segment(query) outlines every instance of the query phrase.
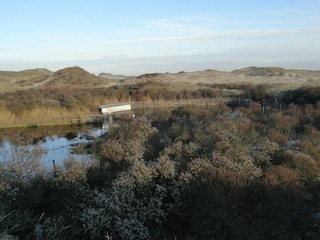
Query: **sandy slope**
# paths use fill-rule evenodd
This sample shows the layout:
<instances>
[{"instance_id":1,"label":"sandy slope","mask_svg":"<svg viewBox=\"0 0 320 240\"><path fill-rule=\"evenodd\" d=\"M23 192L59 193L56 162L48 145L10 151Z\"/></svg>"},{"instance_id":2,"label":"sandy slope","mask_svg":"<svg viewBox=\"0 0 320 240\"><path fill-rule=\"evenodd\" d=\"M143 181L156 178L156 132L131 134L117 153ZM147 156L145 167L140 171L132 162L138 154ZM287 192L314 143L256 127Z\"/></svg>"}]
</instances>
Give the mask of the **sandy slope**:
<instances>
[{"instance_id":1,"label":"sandy slope","mask_svg":"<svg viewBox=\"0 0 320 240\"><path fill-rule=\"evenodd\" d=\"M165 84L176 84L181 85L184 83L192 84L194 85L199 83L208 84L269 84L272 88L281 90L292 89L303 86L311 85L314 86L320 86L320 71L296 70L291 70L279 68L267 68L249 67L229 72L210 70L190 72L168 73L159 73L145 74L137 77L115 76L113 80L107 78L115 75L102 73L100 77L89 73L83 69L78 67L70 67L52 73L49 70L39 69L16 72L0 71L0 92L30 89L30 88L63 87L83 87L87 88L106 87L117 84L129 85L133 84L151 82L157 82Z\"/></svg>"},{"instance_id":2,"label":"sandy slope","mask_svg":"<svg viewBox=\"0 0 320 240\"><path fill-rule=\"evenodd\" d=\"M227 72L211 70L190 72L182 72L175 74L168 73L154 74L147 74L136 77L128 78L125 82L127 83L153 81L162 82L170 82L168 83L177 82L186 82L194 84L200 83L215 84L213 83L224 84L240 84L244 83L257 84L261 84L265 83L272 84L289 84L293 85L300 84L313 84L320 83L320 72L316 71L292 70L284 70L284 73L280 75L275 74L273 75L254 75L250 68L241 71L239 70L231 72Z\"/></svg>"}]
</instances>

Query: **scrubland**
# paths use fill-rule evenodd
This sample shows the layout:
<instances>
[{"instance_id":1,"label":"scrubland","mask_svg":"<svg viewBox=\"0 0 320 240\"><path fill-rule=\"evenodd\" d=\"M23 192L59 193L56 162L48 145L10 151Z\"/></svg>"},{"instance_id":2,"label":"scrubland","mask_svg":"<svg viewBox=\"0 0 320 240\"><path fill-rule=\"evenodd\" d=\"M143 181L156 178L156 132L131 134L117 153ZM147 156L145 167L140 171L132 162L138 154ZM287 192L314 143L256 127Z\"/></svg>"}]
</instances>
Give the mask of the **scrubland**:
<instances>
[{"instance_id":1,"label":"scrubland","mask_svg":"<svg viewBox=\"0 0 320 240\"><path fill-rule=\"evenodd\" d=\"M317 85L300 85L294 88L275 89L270 83L253 84L248 82L223 84L214 82L186 83L176 88L177 83L163 83L159 81L147 81L143 81L130 83L125 81L107 88L97 87L90 89L42 89L2 93L1 104L5 116L0 122L9 119L17 121L28 115L40 119L46 111L50 118L61 115L65 118L94 113L99 104L123 101L182 100L222 97L230 97L230 101L214 105L189 105L172 108L160 108L135 118L122 118L117 126L83 149L92 156L90 161L77 161L72 158L65 159L64 164L50 169L43 168L41 161L41 149L13 148L10 153L0 150L3 160L0 164L0 237L11 235L23 239L310 239L318 240L320 233L320 124L319 89ZM287 73L278 68L265 71L254 70L252 74L282 78ZM160 75L147 76L153 78Z\"/></svg>"}]
</instances>

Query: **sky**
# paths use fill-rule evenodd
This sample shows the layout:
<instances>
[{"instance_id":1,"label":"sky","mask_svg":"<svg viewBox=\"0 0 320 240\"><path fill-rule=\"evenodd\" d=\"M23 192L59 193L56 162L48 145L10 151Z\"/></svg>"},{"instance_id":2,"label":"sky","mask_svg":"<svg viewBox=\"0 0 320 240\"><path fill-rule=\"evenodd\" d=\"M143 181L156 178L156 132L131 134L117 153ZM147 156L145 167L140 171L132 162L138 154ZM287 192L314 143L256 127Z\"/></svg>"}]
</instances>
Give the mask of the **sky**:
<instances>
[{"instance_id":1,"label":"sky","mask_svg":"<svg viewBox=\"0 0 320 240\"><path fill-rule=\"evenodd\" d=\"M16 71L33 68L46 68L53 71L72 66L79 66L96 75L102 72L126 75L139 75L144 73L194 71L210 69L228 71L250 66L268 67L272 66L301 69L320 70L320 0L314 0L160 0L13 0L2 0L0 10L0 70Z\"/></svg>"}]
</instances>

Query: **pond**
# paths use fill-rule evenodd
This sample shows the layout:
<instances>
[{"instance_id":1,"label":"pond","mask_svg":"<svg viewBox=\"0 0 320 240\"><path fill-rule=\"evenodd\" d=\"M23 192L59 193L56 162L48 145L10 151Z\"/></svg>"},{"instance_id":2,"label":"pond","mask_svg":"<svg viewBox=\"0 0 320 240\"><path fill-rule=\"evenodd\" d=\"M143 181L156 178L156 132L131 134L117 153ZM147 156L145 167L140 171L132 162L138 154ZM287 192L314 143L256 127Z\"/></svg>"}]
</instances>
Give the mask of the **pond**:
<instances>
[{"instance_id":1,"label":"pond","mask_svg":"<svg viewBox=\"0 0 320 240\"><path fill-rule=\"evenodd\" d=\"M118 114L113 114L113 116L106 116L101 124L74 126L62 126L46 127L28 128L6 129L0 129L0 161L14 159L20 159L32 157L32 154L37 154L38 157L47 168L53 168L53 161L57 164L61 165L65 159L73 158L79 160L89 160L93 156L77 150L81 149L81 145L87 145L94 141L97 138L107 133L111 125L116 126L122 117L129 118L133 116L145 116L153 112L153 109L142 110L128 111L122 112ZM19 160L15 162L19 165Z\"/></svg>"},{"instance_id":2,"label":"pond","mask_svg":"<svg viewBox=\"0 0 320 240\"><path fill-rule=\"evenodd\" d=\"M91 142L96 138L105 134L107 131L100 126L94 125L86 125L81 127L69 126L62 126L34 128L12 129L4 129L0 130L0 161L11 159L18 159L34 157L38 153L37 157L40 157L42 162L46 167L51 168L53 165L53 159L56 164L61 165L64 159L72 157L76 159L83 160L91 157L90 155L78 153L74 150L81 144L87 144Z\"/></svg>"}]
</instances>

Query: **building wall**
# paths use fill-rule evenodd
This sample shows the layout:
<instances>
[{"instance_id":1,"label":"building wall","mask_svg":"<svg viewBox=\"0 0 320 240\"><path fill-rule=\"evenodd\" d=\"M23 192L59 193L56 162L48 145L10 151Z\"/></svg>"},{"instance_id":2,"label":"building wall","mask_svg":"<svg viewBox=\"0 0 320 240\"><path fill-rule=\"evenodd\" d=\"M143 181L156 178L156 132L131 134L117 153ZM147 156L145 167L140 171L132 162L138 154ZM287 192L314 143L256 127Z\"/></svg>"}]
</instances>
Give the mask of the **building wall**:
<instances>
[{"instance_id":1,"label":"building wall","mask_svg":"<svg viewBox=\"0 0 320 240\"><path fill-rule=\"evenodd\" d=\"M125 104L127 105L114 106L104 107L100 107L101 113L104 114L110 114L114 112L124 111L129 110L131 110L131 105L129 104Z\"/></svg>"}]
</instances>

